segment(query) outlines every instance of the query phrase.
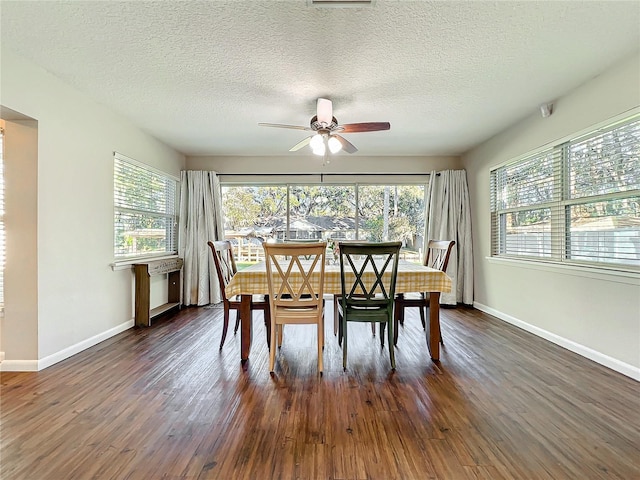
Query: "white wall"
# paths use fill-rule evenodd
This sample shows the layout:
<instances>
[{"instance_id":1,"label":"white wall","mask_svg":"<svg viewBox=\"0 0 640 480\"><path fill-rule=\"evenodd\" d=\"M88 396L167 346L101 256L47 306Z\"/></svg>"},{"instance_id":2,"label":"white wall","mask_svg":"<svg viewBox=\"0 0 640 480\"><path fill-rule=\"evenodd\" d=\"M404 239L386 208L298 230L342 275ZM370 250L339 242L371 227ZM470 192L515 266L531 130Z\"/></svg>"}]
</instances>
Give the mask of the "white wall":
<instances>
[{"instance_id":1,"label":"white wall","mask_svg":"<svg viewBox=\"0 0 640 480\"><path fill-rule=\"evenodd\" d=\"M0 350L4 351L6 358L13 359L36 359L38 350L37 269L37 184L37 122L32 120L3 121L5 130L4 153L5 205L6 252L11 253L6 258L4 275L5 281L5 309L1 327L4 338L12 341L4 341Z\"/></svg>"},{"instance_id":2,"label":"white wall","mask_svg":"<svg viewBox=\"0 0 640 480\"><path fill-rule=\"evenodd\" d=\"M475 264L475 298L476 306L634 378L640 379L640 275L624 276L601 274L590 275L584 269L556 268L541 268L524 263L489 260L490 252L490 205L489 172L491 167L598 124L640 105L640 55L637 54L576 89L556 102L554 112L549 118L541 118L536 105L532 105L532 115L464 155L462 161L468 175L472 209L473 237Z\"/></svg>"},{"instance_id":3,"label":"white wall","mask_svg":"<svg viewBox=\"0 0 640 480\"><path fill-rule=\"evenodd\" d=\"M37 199L37 296L31 300L37 304L37 352L33 358L20 358L25 350L13 342L33 342L33 338L22 339L3 330L2 347L6 354L3 370L22 370L43 368L133 325L132 273L128 270L113 271L110 266L113 260L113 152L117 151L178 177L186 162L183 156L135 127L128 120L105 108L35 65L3 49L1 58L0 105L37 120L37 192L30 192L33 199ZM5 322L22 320L5 318ZM11 310L7 303L7 316Z\"/></svg>"}]
</instances>

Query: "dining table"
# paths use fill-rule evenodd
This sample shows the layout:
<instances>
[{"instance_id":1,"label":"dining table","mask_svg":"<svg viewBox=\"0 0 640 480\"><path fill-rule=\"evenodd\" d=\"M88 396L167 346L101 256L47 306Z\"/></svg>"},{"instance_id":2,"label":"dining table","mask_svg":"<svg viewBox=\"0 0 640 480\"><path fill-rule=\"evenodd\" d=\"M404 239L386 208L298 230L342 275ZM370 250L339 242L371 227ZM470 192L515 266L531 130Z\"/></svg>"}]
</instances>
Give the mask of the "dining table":
<instances>
[{"instance_id":1,"label":"dining table","mask_svg":"<svg viewBox=\"0 0 640 480\"><path fill-rule=\"evenodd\" d=\"M431 359L435 361L439 360L440 321L440 310L439 306L440 294L450 292L452 284L451 278L443 271L405 260L399 260L395 293L426 292L430 295L429 326L426 333L426 339ZM265 262L263 261L237 271L225 289L227 298L241 296L240 320L241 342L241 362L245 363L249 358L252 340L252 322L251 301L252 295L268 295L269 291ZM335 262L325 265L324 284L324 295L342 295L340 265Z\"/></svg>"}]
</instances>

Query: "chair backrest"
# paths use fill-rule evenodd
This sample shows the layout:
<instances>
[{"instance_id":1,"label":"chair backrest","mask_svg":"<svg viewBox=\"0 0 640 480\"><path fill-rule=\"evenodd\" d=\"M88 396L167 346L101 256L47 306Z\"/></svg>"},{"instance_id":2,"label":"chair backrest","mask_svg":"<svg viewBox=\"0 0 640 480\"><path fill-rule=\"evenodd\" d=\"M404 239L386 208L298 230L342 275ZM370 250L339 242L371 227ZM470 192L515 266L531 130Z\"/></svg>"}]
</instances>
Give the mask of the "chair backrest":
<instances>
[{"instance_id":1,"label":"chair backrest","mask_svg":"<svg viewBox=\"0 0 640 480\"><path fill-rule=\"evenodd\" d=\"M366 307L379 307L393 303L394 298L401 242L370 243L362 242L339 242L342 296L346 305Z\"/></svg>"},{"instance_id":2,"label":"chair backrest","mask_svg":"<svg viewBox=\"0 0 640 480\"><path fill-rule=\"evenodd\" d=\"M430 240L428 243L427 252L425 260L425 266L426 266L443 271L446 271L452 247L455 245L455 241L439 240Z\"/></svg>"},{"instance_id":3,"label":"chair backrest","mask_svg":"<svg viewBox=\"0 0 640 480\"><path fill-rule=\"evenodd\" d=\"M228 241L217 241L213 242L209 241L208 244L211 249L213 256L218 278L220 285L222 295L226 300L225 288L237 271L231 243Z\"/></svg>"},{"instance_id":4,"label":"chair backrest","mask_svg":"<svg viewBox=\"0 0 640 480\"><path fill-rule=\"evenodd\" d=\"M283 306L289 308L322 307L324 287L325 259L326 242L315 242L311 243L263 243L270 299L274 307Z\"/></svg>"}]
</instances>

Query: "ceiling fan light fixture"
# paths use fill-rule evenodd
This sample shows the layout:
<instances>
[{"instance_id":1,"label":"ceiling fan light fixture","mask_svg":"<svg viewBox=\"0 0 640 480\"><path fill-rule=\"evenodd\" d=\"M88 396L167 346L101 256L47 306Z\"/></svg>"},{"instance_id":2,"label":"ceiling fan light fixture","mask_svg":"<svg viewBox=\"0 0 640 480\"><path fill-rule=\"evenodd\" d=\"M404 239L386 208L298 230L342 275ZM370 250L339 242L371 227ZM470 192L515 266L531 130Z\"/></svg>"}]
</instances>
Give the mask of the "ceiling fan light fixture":
<instances>
[{"instance_id":1,"label":"ceiling fan light fixture","mask_svg":"<svg viewBox=\"0 0 640 480\"><path fill-rule=\"evenodd\" d=\"M340 141L336 137L330 136L327 143L330 151L333 154L337 153L342 149L342 145Z\"/></svg>"},{"instance_id":2,"label":"ceiling fan light fixture","mask_svg":"<svg viewBox=\"0 0 640 480\"><path fill-rule=\"evenodd\" d=\"M321 134L316 134L312 136L310 141L309 144L312 149L315 150L321 147L324 147L324 141Z\"/></svg>"},{"instance_id":3,"label":"ceiling fan light fixture","mask_svg":"<svg viewBox=\"0 0 640 480\"><path fill-rule=\"evenodd\" d=\"M324 143L321 143L319 146L313 147L312 146L312 150L313 154L320 156L322 156L325 154L326 150Z\"/></svg>"}]
</instances>

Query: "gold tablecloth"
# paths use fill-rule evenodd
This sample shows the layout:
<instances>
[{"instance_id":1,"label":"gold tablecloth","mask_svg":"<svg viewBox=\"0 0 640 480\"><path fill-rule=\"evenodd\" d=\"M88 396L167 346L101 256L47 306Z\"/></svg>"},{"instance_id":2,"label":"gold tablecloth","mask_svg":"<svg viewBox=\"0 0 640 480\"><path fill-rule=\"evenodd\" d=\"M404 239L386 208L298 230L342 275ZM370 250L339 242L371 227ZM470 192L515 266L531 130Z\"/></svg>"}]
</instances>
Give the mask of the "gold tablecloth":
<instances>
[{"instance_id":1,"label":"gold tablecloth","mask_svg":"<svg viewBox=\"0 0 640 480\"><path fill-rule=\"evenodd\" d=\"M396 293L421 292L443 292L447 293L451 291L451 280L444 272L415 263L400 260L398 267L398 274L396 282ZM227 299L242 294L268 294L268 287L265 262L260 262L237 272L227 286L226 291ZM336 264L325 265L325 271L324 294L341 294L340 266ZM373 277L373 271L369 274Z\"/></svg>"}]
</instances>

